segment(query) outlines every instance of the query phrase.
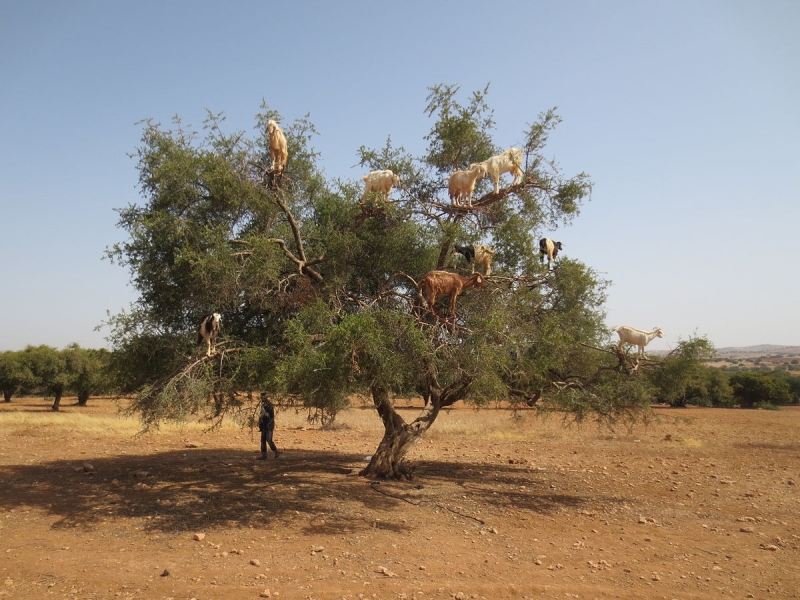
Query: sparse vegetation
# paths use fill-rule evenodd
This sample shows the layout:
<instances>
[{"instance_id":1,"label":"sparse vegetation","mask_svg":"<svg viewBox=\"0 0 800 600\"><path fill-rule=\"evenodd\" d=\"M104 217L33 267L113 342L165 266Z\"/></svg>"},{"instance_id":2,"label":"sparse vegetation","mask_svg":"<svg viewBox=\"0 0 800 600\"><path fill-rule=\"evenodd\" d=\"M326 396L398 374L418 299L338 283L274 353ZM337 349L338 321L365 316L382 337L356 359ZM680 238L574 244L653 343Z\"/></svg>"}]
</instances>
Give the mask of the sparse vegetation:
<instances>
[{"instance_id":1,"label":"sparse vegetation","mask_svg":"<svg viewBox=\"0 0 800 600\"><path fill-rule=\"evenodd\" d=\"M229 422L210 432L204 423L165 424L160 433L139 435L139 420L117 414L116 402L96 398L83 408L70 395L56 414L38 399L22 398L0 405L0 550L4 554L2 588L8 598L281 598L311 597L323 600L364 597L485 599L591 597L795 597L800 549L788 533L800 529L796 499L799 408L752 411L657 408L650 425L616 429L564 422L558 415L530 423L535 410L507 406L477 411L462 405L442 412L436 427L414 448L415 482L365 480L356 476L383 433L383 425L372 407L343 409L333 429L309 427L303 409L280 408L275 435L285 453L278 460L258 461L258 436ZM400 400L397 409L407 415L419 410L422 402Z\"/></svg>"}]
</instances>

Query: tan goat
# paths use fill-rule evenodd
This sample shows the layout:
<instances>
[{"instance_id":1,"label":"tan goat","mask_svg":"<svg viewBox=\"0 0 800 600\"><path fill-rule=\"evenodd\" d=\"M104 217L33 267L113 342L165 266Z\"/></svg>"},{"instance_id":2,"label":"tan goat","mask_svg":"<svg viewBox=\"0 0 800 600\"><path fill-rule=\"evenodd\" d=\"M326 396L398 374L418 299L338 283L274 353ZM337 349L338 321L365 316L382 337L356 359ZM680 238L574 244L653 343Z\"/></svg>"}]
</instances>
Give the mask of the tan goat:
<instances>
[{"instance_id":1,"label":"tan goat","mask_svg":"<svg viewBox=\"0 0 800 600\"><path fill-rule=\"evenodd\" d=\"M474 163L468 166L471 169L475 169L478 165L483 166L487 173L494 183L494 193L499 193L499 177L504 173L511 173L514 177L512 184L513 186L522 182L523 172L521 168L522 154L522 150L518 148L511 148L498 155L490 158L480 163Z\"/></svg>"},{"instance_id":2,"label":"tan goat","mask_svg":"<svg viewBox=\"0 0 800 600\"><path fill-rule=\"evenodd\" d=\"M449 196L452 204L456 206L462 205L462 200L467 200L469 206L472 206L472 197L477 180L483 178L486 174L486 169L480 164L473 169L469 170L459 170L450 175L448 180Z\"/></svg>"},{"instance_id":3,"label":"tan goat","mask_svg":"<svg viewBox=\"0 0 800 600\"><path fill-rule=\"evenodd\" d=\"M451 317L455 318L455 306L457 298L464 290L473 287L483 288L484 280L480 273L476 273L469 277L464 277L456 273L435 270L428 273L419 281L418 288L420 293L430 309L435 316L440 316L435 309L435 301L438 296L449 296L448 309Z\"/></svg>"},{"instance_id":4,"label":"tan goat","mask_svg":"<svg viewBox=\"0 0 800 600\"><path fill-rule=\"evenodd\" d=\"M271 166L270 170L274 173L282 173L286 165L288 157L288 148L286 139L283 131L274 120L268 120L266 128L269 135L269 150L271 162Z\"/></svg>"},{"instance_id":5,"label":"tan goat","mask_svg":"<svg viewBox=\"0 0 800 600\"><path fill-rule=\"evenodd\" d=\"M400 178L387 168L386 170L371 171L368 175L361 177L365 184L365 188L361 200L362 204L371 192L378 192L382 195L384 200L388 200L389 195L392 189L400 183Z\"/></svg>"}]
</instances>

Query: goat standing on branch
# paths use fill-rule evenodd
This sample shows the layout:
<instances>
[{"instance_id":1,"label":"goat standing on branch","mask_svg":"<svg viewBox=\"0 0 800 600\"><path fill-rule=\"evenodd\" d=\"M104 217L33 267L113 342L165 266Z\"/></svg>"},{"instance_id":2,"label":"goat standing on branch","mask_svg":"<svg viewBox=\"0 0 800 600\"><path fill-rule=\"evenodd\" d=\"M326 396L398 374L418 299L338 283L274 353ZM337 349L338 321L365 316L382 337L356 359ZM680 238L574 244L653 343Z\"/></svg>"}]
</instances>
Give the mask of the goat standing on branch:
<instances>
[{"instance_id":1,"label":"goat standing on branch","mask_svg":"<svg viewBox=\"0 0 800 600\"><path fill-rule=\"evenodd\" d=\"M546 255L548 262L548 269L554 263L559 251L563 249L563 246L561 242L555 242L548 238L542 238L539 243L540 253L540 261L543 263Z\"/></svg>"},{"instance_id":2,"label":"goat standing on branch","mask_svg":"<svg viewBox=\"0 0 800 600\"><path fill-rule=\"evenodd\" d=\"M217 312L204 316L198 327L198 334L197 345L199 346L205 341L207 345L207 349L206 356L211 356L215 351L215 346L221 319L221 315Z\"/></svg>"},{"instance_id":3,"label":"goat standing on branch","mask_svg":"<svg viewBox=\"0 0 800 600\"><path fill-rule=\"evenodd\" d=\"M282 174L288 159L288 150L287 141L283 131L278 125L276 121L269 119L266 128L269 135L269 149L271 164L270 170L274 175Z\"/></svg>"},{"instance_id":4,"label":"goat standing on branch","mask_svg":"<svg viewBox=\"0 0 800 600\"><path fill-rule=\"evenodd\" d=\"M477 164L469 170L460 170L453 173L448 179L449 197L453 206L463 206L462 201L467 200L468 206L472 207L472 196L477 181L485 176L488 173L482 164Z\"/></svg>"},{"instance_id":5,"label":"goat standing on branch","mask_svg":"<svg viewBox=\"0 0 800 600\"><path fill-rule=\"evenodd\" d=\"M644 347L657 337L662 339L663 333L659 327L655 327L652 331L648 332L627 326L623 326L614 330L619 336L620 340L618 344L618 348L621 352L624 343L638 346L638 357L644 357Z\"/></svg>"},{"instance_id":6,"label":"goat standing on branch","mask_svg":"<svg viewBox=\"0 0 800 600\"><path fill-rule=\"evenodd\" d=\"M483 167L494 183L494 193L499 193L499 177L504 173L510 173L514 175L513 186L522 182L523 174L521 167L522 155L522 150L518 148L510 148L499 155L494 156L482 162L469 165L469 169L473 170L479 167Z\"/></svg>"},{"instance_id":7,"label":"goat standing on branch","mask_svg":"<svg viewBox=\"0 0 800 600\"><path fill-rule=\"evenodd\" d=\"M399 177L390 170L383 170L373 171L362 178L365 183L365 188L361 200L362 204L371 192L380 192L384 200L388 200L389 194L394 186L399 185L400 181Z\"/></svg>"},{"instance_id":8,"label":"goat standing on branch","mask_svg":"<svg viewBox=\"0 0 800 600\"><path fill-rule=\"evenodd\" d=\"M455 308L457 297L466 289L473 287L482 288L484 284L483 276L478 272L467 278L452 272L438 270L427 273L420 281L418 285L419 292L433 314L438 317L440 316L435 309L435 303L437 296L448 296L448 308L450 316L455 318Z\"/></svg>"},{"instance_id":9,"label":"goat standing on branch","mask_svg":"<svg viewBox=\"0 0 800 600\"><path fill-rule=\"evenodd\" d=\"M491 275L491 263L494 251L491 247L481 244L477 244L470 246L459 246L454 244L452 252L455 254L461 254L472 266L472 272L475 273L477 265L482 265L484 273L487 277Z\"/></svg>"}]
</instances>

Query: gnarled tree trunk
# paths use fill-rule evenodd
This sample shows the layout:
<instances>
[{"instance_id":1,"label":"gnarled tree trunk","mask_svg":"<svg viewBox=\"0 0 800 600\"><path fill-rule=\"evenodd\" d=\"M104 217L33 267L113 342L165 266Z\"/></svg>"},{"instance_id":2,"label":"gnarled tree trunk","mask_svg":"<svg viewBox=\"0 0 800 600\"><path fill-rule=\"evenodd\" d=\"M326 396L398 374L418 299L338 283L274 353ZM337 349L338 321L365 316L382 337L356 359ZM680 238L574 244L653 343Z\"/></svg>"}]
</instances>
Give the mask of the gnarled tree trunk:
<instances>
[{"instance_id":1,"label":"gnarled tree trunk","mask_svg":"<svg viewBox=\"0 0 800 600\"><path fill-rule=\"evenodd\" d=\"M406 463L405 458L408 453L432 425L439 413L441 408L450 405L464 397L469 385L469 381L463 381L442 390L435 381L435 377L430 377L428 388L430 399L418 417L412 423L406 423L395 409L389 397L388 390L377 384L372 386L371 390L374 404L384 424L385 429L384 436L366 468L361 471L360 476L389 479L412 479L413 469Z\"/></svg>"}]
</instances>

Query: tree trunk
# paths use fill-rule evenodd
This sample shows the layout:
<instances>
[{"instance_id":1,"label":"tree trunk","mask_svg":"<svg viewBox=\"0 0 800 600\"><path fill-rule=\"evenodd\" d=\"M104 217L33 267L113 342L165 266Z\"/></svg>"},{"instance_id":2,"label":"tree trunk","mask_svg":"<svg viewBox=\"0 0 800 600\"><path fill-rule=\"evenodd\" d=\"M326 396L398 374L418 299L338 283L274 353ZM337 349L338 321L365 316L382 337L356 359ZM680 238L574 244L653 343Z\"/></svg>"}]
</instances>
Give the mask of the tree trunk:
<instances>
[{"instance_id":1,"label":"tree trunk","mask_svg":"<svg viewBox=\"0 0 800 600\"><path fill-rule=\"evenodd\" d=\"M372 390L373 401L379 414L383 421L385 429L384 436L366 468L361 471L361 476L388 479L411 479L413 470L405 461L406 456L434 421L439 411L438 395L424 408L422 413L414 422L407 424L395 410L387 390L379 385L373 385Z\"/></svg>"},{"instance_id":2,"label":"tree trunk","mask_svg":"<svg viewBox=\"0 0 800 600\"><path fill-rule=\"evenodd\" d=\"M408 480L412 479L413 469L405 462L405 457L421 436L409 429L406 424L402 428L394 430L386 429L384 436L376 451L372 457L368 466L360 472L362 476L386 479Z\"/></svg>"},{"instance_id":3,"label":"tree trunk","mask_svg":"<svg viewBox=\"0 0 800 600\"><path fill-rule=\"evenodd\" d=\"M88 391L80 391L77 396L78 400L78 405L81 406L86 406L90 395Z\"/></svg>"},{"instance_id":4,"label":"tree trunk","mask_svg":"<svg viewBox=\"0 0 800 600\"><path fill-rule=\"evenodd\" d=\"M10 403L12 398L13 392L12 390L3 390L4 402L9 403Z\"/></svg>"},{"instance_id":5,"label":"tree trunk","mask_svg":"<svg viewBox=\"0 0 800 600\"><path fill-rule=\"evenodd\" d=\"M366 477L403 479L411 479L413 470L405 461L406 455L433 424L442 408L451 405L464 398L471 383L471 379L466 377L449 385L445 388L440 387L435 373L429 372L427 376L427 385L429 400L418 417L408 425L395 410L387 390L379 384L373 385L371 389L374 403L378 412L382 419L385 429L384 436L366 468L359 474Z\"/></svg>"},{"instance_id":6,"label":"tree trunk","mask_svg":"<svg viewBox=\"0 0 800 600\"><path fill-rule=\"evenodd\" d=\"M60 409L60 403L63 393L62 391L58 391L55 393L55 397L54 402L52 406L52 411L59 411Z\"/></svg>"}]
</instances>

